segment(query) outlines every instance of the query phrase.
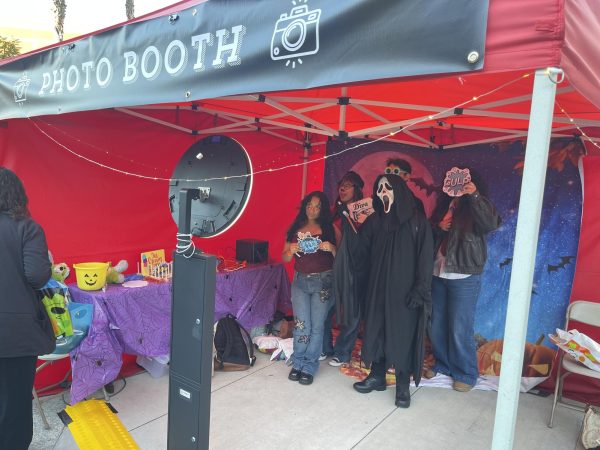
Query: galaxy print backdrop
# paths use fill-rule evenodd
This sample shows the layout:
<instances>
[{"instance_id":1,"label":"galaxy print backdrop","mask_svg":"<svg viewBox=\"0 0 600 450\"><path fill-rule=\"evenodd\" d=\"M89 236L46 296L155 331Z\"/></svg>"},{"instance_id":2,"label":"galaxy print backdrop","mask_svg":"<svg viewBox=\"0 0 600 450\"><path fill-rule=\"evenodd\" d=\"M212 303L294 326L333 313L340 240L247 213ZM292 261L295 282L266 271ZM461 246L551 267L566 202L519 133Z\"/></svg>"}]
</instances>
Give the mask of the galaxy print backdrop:
<instances>
[{"instance_id":1,"label":"galaxy print backdrop","mask_svg":"<svg viewBox=\"0 0 600 450\"><path fill-rule=\"evenodd\" d=\"M497 208L503 222L500 229L488 235L488 259L483 275L481 292L478 302L475 326L480 373L498 376L501 362L502 344L506 313L524 155L524 141L510 143L484 144L440 151L386 142L380 142L360 147L326 160L324 190L332 201L337 197L337 182L348 169L358 172L365 181L365 196L371 196L373 182L378 174L382 173L388 158L403 158L410 162L413 169L412 180L407 184L422 201L429 216L434 208L438 191L447 170L453 167L472 167L486 182L490 198ZM565 312L569 301L576 261L582 206L582 193L577 161L583 152L579 141L554 140L551 144L532 293L523 376L548 376L554 352L547 336L563 325ZM330 142L326 154L332 155L361 141Z\"/></svg>"}]
</instances>

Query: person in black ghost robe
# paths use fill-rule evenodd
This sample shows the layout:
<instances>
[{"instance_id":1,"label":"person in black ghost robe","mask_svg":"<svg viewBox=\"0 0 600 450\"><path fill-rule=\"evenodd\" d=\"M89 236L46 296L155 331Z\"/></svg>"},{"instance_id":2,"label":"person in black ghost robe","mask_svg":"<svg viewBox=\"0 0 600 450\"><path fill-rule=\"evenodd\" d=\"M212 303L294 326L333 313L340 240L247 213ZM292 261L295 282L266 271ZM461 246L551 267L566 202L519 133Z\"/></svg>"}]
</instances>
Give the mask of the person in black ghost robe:
<instances>
[{"instance_id":1,"label":"person in black ghost robe","mask_svg":"<svg viewBox=\"0 0 600 450\"><path fill-rule=\"evenodd\" d=\"M356 391L363 393L386 389L385 373L388 368L394 367L396 375L396 405L405 408L410 406L409 384L411 374L417 386L420 380L424 353L424 338L427 320L431 310L431 284L433 245L431 228L423 213L415 205L413 196L406 184L398 175L386 174L376 178L373 190L373 207L375 212L367 218L359 232L365 254L362 259L369 272L365 311L365 334L362 347L362 358L367 365L371 363L371 372L365 380L353 384Z\"/></svg>"}]
</instances>

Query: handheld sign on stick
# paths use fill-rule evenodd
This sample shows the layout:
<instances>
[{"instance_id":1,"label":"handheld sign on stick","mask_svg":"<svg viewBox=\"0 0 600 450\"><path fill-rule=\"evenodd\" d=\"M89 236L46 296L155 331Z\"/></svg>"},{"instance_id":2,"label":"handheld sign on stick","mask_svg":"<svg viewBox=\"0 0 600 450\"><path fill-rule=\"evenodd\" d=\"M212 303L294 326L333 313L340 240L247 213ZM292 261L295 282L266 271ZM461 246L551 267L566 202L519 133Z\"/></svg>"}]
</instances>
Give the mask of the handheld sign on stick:
<instances>
[{"instance_id":1,"label":"handheld sign on stick","mask_svg":"<svg viewBox=\"0 0 600 450\"><path fill-rule=\"evenodd\" d=\"M444 180L443 188L442 191L452 197L459 197L465 194L464 189L465 185L471 182L471 177L469 169L461 169L454 167L448 171Z\"/></svg>"}]
</instances>

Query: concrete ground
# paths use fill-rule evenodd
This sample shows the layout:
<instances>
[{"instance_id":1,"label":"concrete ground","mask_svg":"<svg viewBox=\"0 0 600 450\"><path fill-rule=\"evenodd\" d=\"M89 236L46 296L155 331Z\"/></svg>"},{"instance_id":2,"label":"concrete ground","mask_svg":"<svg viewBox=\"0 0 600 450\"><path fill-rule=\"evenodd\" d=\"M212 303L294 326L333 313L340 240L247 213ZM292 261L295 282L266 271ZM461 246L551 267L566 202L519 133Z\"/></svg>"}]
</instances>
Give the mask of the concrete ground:
<instances>
[{"instance_id":1,"label":"concrete ground","mask_svg":"<svg viewBox=\"0 0 600 450\"><path fill-rule=\"evenodd\" d=\"M270 362L266 355L259 354L255 367L245 372L217 372L212 380L210 448L215 449L364 449L382 448L393 449L478 450L490 448L491 444L497 393L489 391L456 392L450 389L422 386L413 390L412 405L408 410L394 407L394 388L390 387L387 391L358 394L351 388L354 380L323 362L313 384L305 386L287 380L289 368L281 362ZM153 379L146 372L127 379L126 389L111 399L111 404L118 410L120 419L143 450L166 449L168 377ZM583 413L558 407L553 430L546 427L551 407L552 398L521 393L514 449L570 450L578 448L577 440ZM60 396L43 398L43 408L54 424L48 433L37 423L31 449L50 449L69 450L78 448L69 431L55 417L64 406Z\"/></svg>"}]
</instances>

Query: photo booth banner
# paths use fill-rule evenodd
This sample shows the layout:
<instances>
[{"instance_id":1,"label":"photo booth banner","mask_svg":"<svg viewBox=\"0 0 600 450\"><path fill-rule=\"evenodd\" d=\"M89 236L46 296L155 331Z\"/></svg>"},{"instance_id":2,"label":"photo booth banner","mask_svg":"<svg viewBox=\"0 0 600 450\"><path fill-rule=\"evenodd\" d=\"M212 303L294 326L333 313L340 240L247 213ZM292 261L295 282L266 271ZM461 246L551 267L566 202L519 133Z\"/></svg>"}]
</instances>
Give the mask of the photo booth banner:
<instances>
[{"instance_id":1,"label":"photo booth banner","mask_svg":"<svg viewBox=\"0 0 600 450\"><path fill-rule=\"evenodd\" d=\"M439 151L385 142L363 147L326 160L324 190L331 200L337 198L337 183L348 169L357 172L365 181L364 195L371 196L374 179L385 170L387 158L403 158L412 165L412 178L408 185L418 198L422 199L428 217L433 210L446 173L452 167L469 167L485 181L491 201L495 204L502 219L502 227L488 236L488 259L482 276L482 287L478 302L475 326L475 338L478 342L480 370L482 374L495 375L499 370L506 313L525 147L523 140L511 143L485 144ZM569 302L576 262L582 207L582 190L577 161L584 152L578 140L556 140L551 142L532 293L523 376L546 376L554 354L548 347L553 346L548 336L564 324L564 315ZM328 143L327 154L331 155L361 141L351 141L346 144L339 142Z\"/></svg>"},{"instance_id":2,"label":"photo booth banner","mask_svg":"<svg viewBox=\"0 0 600 450\"><path fill-rule=\"evenodd\" d=\"M264 0L253 2L245 0L222 0L204 2L167 16L125 25L6 63L0 72L0 119L62 113L113 107L205 99L235 94L278 91L415 75L469 72L481 69L484 61L488 0L438 0L431 2L416 0L313 0L296 1Z\"/></svg>"}]
</instances>

